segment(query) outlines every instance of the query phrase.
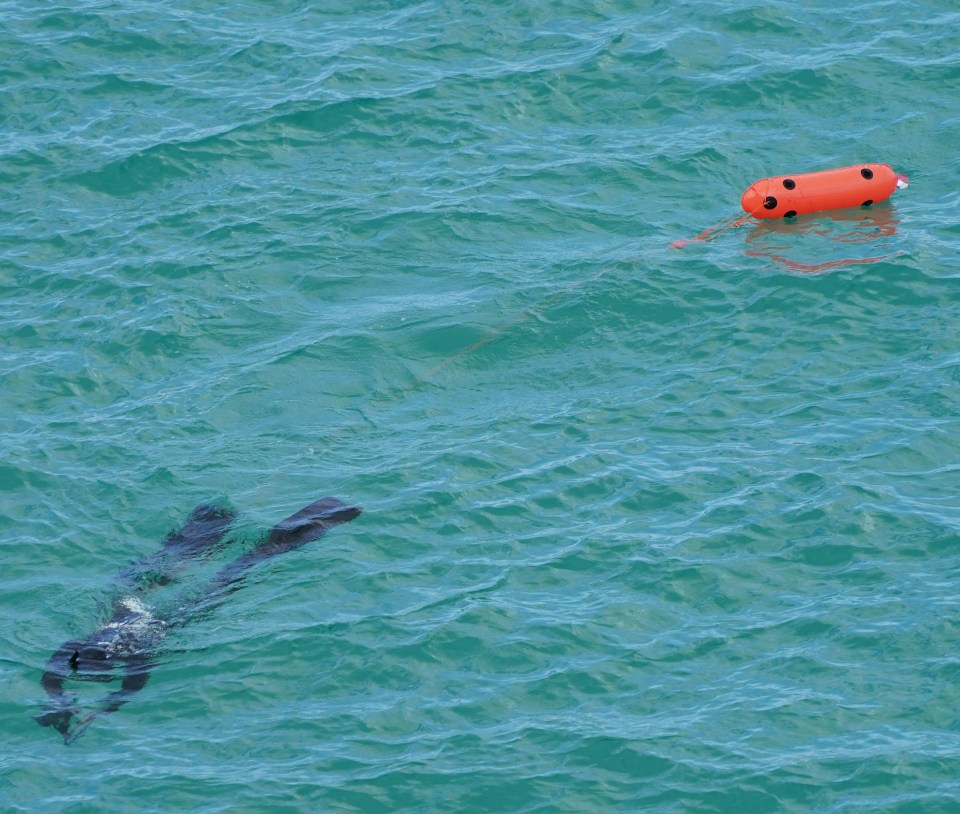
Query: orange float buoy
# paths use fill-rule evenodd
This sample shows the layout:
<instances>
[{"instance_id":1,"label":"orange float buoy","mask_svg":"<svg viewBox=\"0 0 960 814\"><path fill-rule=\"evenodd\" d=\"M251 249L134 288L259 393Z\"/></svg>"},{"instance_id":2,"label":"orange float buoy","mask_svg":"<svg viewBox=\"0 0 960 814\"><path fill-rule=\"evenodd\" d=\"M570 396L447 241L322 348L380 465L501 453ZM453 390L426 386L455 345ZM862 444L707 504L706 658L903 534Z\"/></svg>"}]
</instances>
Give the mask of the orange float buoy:
<instances>
[{"instance_id":1,"label":"orange float buoy","mask_svg":"<svg viewBox=\"0 0 960 814\"><path fill-rule=\"evenodd\" d=\"M815 172L765 178L752 184L742 195L741 204L748 215L761 219L791 217L827 210L867 206L887 200L895 190L905 188L908 184L907 176L895 172L888 164L871 163Z\"/></svg>"}]
</instances>

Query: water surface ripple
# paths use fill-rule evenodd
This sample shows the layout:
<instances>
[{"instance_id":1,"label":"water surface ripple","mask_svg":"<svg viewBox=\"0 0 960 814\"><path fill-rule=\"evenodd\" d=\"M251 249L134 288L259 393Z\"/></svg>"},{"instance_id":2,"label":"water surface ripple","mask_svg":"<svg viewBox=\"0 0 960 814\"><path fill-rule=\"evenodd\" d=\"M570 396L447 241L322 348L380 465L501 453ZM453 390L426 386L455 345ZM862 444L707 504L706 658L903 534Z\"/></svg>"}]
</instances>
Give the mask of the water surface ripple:
<instances>
[{"instance_id":1,"label":"water surface ripple","mask_svg":"<svg viewBox=\"0 0 960 814\"><path fill-rule=\"evenodd\" d=\"M948 2L593 2L523 3L363 0L349 8L321 1L0 3L0 291L5 307L0 344L0 525L5 579L1 782L10 812L385 812L948 812L956 809L958 544L958 410L957 152L960 13ZM322 494L364 505L360 519L259 570L225 605L174 636L143 692L68 748L30 719L42 709L41 670L54 648L103 624L121 568L154 550L199 502L221 500L239 511L236 547ZM869 161L889 162L913 183L876 208L735 229L677 252L668 245L736 215L741 191L756 178Z\"/></svg>"}]
</instances>

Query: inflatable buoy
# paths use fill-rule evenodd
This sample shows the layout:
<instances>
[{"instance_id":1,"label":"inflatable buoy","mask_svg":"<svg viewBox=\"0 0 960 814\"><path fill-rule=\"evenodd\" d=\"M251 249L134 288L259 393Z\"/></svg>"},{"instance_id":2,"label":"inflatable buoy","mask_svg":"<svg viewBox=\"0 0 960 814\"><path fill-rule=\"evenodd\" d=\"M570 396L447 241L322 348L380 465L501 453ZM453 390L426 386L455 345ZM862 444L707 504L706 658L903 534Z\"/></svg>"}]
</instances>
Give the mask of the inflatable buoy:
<instances>
[{"instance_id":1,"label":"inflatable buoy","mask_svg":"<svg viewBox=\"0 0 960 814\"><path fill-rule=\"evenodd\" d=\"M905 188L908 184L907 176L895 172L888 164L871 163L815 172L765 178L752 184L742 195L741 204L748 215L761 219L791 217L827 210L867 206L887 200L895 190Z\"/></svg>"},{"instance_id":2,"label":"inflatable buoy","mask_svg":"<svg viewBox=\"0 0 960 814\"><path fill-rule=\"evenodd\" d=\"M906 175L897 173L887 164L871 163L815 172L778 176L759 180L750 186L741 196L741 205L747 214L727 223L712 227L693 238L676 240L670 243L670 247L679 249L692 242L706 242L730 229L740 226L754 218L761 219L788 218L822 211L863 207L886 201L895 190L907 188L909 180Z\"/></svg>"}]
</instances>

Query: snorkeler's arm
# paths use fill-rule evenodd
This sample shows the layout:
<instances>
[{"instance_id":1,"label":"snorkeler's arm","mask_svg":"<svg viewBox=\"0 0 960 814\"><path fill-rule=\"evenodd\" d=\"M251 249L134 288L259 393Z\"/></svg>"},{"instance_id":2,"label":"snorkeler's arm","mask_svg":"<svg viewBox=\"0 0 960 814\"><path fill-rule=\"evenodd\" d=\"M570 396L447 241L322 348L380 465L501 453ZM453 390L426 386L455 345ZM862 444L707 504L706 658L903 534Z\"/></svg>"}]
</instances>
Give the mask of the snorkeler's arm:
<instances>
[{"instance_id":1,"label":"snorkeler's arm","mask_svg":"<svg viewBox=\"0 0 960 814\"><path fill-rule=\"evenodd\" d=\"M66 744L75 742L99 715L115 712L148 683L150 663L148 658L135 658L126 660L120 689L105 696L99 703L100 708L80 719L80 710L72 706L63 686L69 670L73 668L78 649L77 642L69 642L54 654L40 682L49 697L47 712L35 717L40 725L53 727L62 735Z\"/></svg>"},{"instance_id":2,"label":"snorkeler's arm","mask_svg":"<svg viewBox=\"0 0 960 814\"><path fill-rule=\"evenodd\" d=\"M73 743L83 735L98 716L114 712L130 699L133 694L145 686L149 677L148 665L146 661L135 660L127 664L127 669L122 680L121 689L110 694L101 700L101 709L89 713L76 724L73 729L69 731L69 718L64 729L58 729L64 737L64 743L69 745Z\"/></svg>"},{"instance_id":3,"label":"snorkeler's arm","mask_svg":"<svg viewBox=\"0 0 960 814\"><path fill-rule=\"evenodd\" d=\"M64 644L50 659L41 679L41 685L48 696L47 711L35 718L43 726L51 726L65 736L72 718L78 712L71 705L64 689L64 683L78 648L78 643L72 641Z\"/></svg>"},{"instance_id":4,"label":"snorkeler's arm","mask_svg":"<svg viewBox=\"0 0 960 814\"><path fill-rule=\"evenodd\" d=\"M131 659L127 661L120 689L104 697L100 703L102 712L109 713L117 710L130 699L132 695L142 689L146 685L149 678L149 670L150 664L147 659Z\"/></svg>"}]
</instances>

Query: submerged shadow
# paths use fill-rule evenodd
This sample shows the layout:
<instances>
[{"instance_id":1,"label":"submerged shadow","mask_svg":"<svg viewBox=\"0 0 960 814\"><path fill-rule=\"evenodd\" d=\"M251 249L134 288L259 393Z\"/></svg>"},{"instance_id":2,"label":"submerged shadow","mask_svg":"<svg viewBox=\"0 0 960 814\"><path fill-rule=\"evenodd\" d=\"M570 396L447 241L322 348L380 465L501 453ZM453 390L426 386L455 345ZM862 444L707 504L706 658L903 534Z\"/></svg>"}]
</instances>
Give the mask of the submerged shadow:
<instances>
[{"instance_id":1,"label":"submerged shadow","mask_svg":"<svg viewBox=\"0 0 960 814\"><path fill-rule=\"evenodd\" d=\"M873 207L847 210L839 210L789 219L763 220L752 226L746 237L746 255L753 257L770 259L787 271L805 273L821 273L848 266L873 264L891 259L902 253L892 247L891 241L900 223L892 204L882 204ZM829 254L842 253L846 256L825 260L815 259L823 256L828 246L833 250ZM890 249L878 254L877 249Z\"/></svg>"}]
</instances>

